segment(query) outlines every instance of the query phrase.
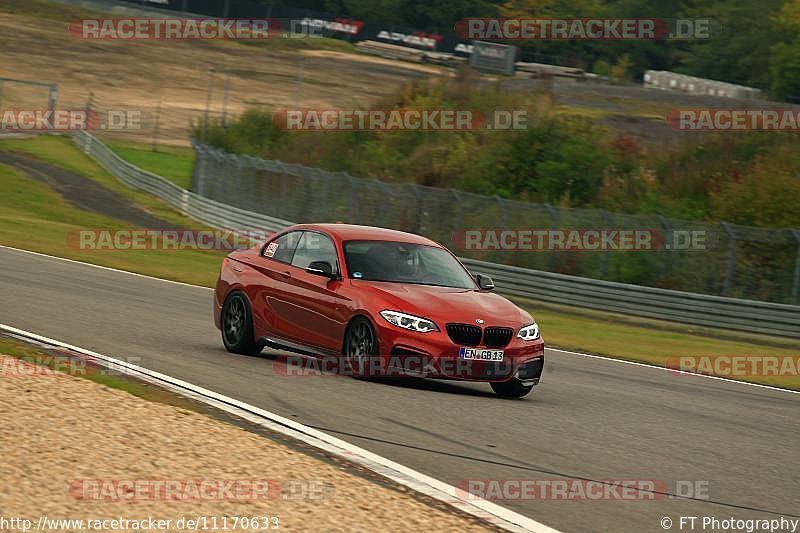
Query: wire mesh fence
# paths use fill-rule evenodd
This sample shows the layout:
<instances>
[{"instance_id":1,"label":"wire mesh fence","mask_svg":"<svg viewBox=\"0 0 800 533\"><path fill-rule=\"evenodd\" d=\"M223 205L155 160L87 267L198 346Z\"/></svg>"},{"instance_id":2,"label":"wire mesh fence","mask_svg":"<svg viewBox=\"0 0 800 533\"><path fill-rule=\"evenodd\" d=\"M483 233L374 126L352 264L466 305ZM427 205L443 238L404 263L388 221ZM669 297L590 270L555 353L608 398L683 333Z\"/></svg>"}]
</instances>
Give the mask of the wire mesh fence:
<instances>
[{"instance_id":1,"label":"wire mesh fence","mask_svg":"<svg viewBox=\"0 0 800 533\"><path fill-rule=\"evenodd\" d=\"M173 104L167 105L158 102L145 105L137 104L122 105L91 94L79 107L89 112L90 124L87 129L102 139L133 142L149 145L155 150L161 145L184 145L193 125L202 123L204 116L209 116L208 120L219 121L222 116L222 111L215 109L210 110L184 105L177 106Z\"/></svg>"},{"instance_id":2,"label":"wire mesh fence","mask_svg":"<svg viewBox=\"0 0 800 533\"><path fill-rule=\"evenodd\" d=\"M77 96L73 93L65 97L59 93L57 85L26 80L18 80L0 77L0 133L36 134L41 133L62 133L84 128L104 139L148 144L155 150L161 145L185 145L194 124L201 125L203 120L219 122L227 115L227 110L217 105L205 108L174 104L166 105L148 98L142 98L146 103L125 103L88 93L84 96ZM77 114L74 120L67 119L71 113Z\"/></svg>"},{"instance_id":3,"label":"wire mesh fence","mask_svg":"<svg viewBox=\"0 0 800 533\"><path fill-rule=\"evenodd\" d=\"M21 80L4 77L0 77L0 110L12 109L21 110L26 109L51 110L55 107L58 96L58 89L56 84L50 84L27 80Z\"/></svg>"},{"instance_id":4,"label":"wire mesh fence","mask_svg":"<svg viewBox=\"0 0 800 533\"><path fill-rule=\"evenodd\" d=\"M205 145L195 144L196 158L193 191L214 200L240 208L290 220L310 222L342 222L387 227L421 234L449 246L458 255L480 260L578 276L715 295L782 303L797 303L800 280L800 232L794 229L772 229L666 218L658 215L629 215L594 209L565 208L405 183L394 183L353 177L345 172L331 172L316 168L229 154ZM647 234L649 245L640 247L609 246L585 247L587 233L616 234ZM532 230L537 235L550 236L549 245L522 247L519 236ZM552 236L569 240L575 233L581 241L578 246L553 246ZM511 235L515 240L513 246L502 246L503 237ZM490 239L499 236L499 244Z\"/></svg>"},{"instance_id":5,"label":"wire mesh fence","mask_svg":"<svg viewBox=\"0 0 800 533\"><path fill-rule=\"evenodd\" d=\"M462 258L463 263L472 271L492 275L500 293L585 308L673 321L681 323L796 338L800 335L800 324L797 320L800 307L795 306L666 290L546 272ZM295 223L234 207L183 189L167 179L142 170L121 158L94 136L82 129L72 134L77 146L112 174L129 186L154 194L185 214L212 227L237 231L245 228L248 232L277 231Z\"/></svg>"}]
</instances>

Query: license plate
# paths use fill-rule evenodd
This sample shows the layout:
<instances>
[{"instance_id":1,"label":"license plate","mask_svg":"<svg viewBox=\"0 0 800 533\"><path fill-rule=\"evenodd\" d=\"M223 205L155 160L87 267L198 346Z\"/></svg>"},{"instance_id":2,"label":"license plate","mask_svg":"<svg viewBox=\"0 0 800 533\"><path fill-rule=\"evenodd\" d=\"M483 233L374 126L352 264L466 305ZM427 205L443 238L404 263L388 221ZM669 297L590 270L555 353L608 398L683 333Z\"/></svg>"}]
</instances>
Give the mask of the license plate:
<instances>
[{"instance_id":1,"label":"license plate","mask_svg":"<svg viewBox=\"0 0 800 533\"><path fill-rule=\"evenodd\" d=\"M483 349L466 347L461 347L459 351L459 356L461 359L497 362L502 362L504 359L504 351L502 350Z\"/></svg>"}]
</instances>

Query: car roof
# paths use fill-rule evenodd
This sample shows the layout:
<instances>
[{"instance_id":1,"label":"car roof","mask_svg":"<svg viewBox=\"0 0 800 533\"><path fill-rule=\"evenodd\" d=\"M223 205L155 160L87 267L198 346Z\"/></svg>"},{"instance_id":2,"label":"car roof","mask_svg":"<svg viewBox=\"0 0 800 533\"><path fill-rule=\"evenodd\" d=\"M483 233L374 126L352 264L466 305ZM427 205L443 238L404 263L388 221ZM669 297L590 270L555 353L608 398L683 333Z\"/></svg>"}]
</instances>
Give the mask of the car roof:
<instances>
[{"instance_id":1,"label":"car roof","mask_svg":"<svg viewBox=\"0 0 800 533\"><path fill-rule=\"evenodd\" d=\"M439 247L439 244L427 238L414 234L391 229L367 226L334 223L336 224L299 224L286 229L291 230L316 230L324 232L342 241L359 240L375 240L399 242L417 244L430 245Z\"/></svg>"}]
</instances>

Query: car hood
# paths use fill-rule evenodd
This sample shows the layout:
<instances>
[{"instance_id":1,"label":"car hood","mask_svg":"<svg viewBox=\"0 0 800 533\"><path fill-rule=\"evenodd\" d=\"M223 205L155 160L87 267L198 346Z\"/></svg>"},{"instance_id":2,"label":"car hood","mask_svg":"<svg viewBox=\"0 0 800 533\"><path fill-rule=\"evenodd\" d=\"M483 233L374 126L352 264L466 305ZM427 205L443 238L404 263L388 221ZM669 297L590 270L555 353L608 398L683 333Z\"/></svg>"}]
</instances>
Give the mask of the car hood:
<instances>
[{"instance_id":1,"label":"car hood","mask_svg":"<svg viewBox=\"0 0 800 533\"><path fill-rule=\"evenodd\" d=\"M533 321L531 315L502 296L490 292L446 287L380 282L354 282L354 284L372 292L379 296L384 305L375 311L390 309L425 317L441 323L457 322L475 324L477 319L485 320L485 326L502 325L517 327Z\"/></svg>"}]
</instances>

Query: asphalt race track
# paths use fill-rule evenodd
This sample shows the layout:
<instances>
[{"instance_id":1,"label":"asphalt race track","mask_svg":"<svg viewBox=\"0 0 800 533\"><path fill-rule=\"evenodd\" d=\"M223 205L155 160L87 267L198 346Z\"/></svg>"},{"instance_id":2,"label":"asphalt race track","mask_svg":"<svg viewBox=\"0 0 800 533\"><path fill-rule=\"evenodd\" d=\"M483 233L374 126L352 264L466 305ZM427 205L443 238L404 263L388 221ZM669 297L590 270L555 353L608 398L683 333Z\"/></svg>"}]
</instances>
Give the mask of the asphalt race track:
<instances>
[{"instance_id":1,"label":"asphalt race track","mask_svg":"<svg viewBox=\"0 0 800 533\"><path fill-rule=\"evenodd\" d=\"M658 495L639 501L549 501L518 499L495 502L563 531L661 531L661 517L672 517L677 532L679 516L766 519L800 515L800 463L798 459L800 394L693 376L678 376L663 370L548 350L543 383L527 398L515 401L495 398L489 386L419 380L405 385L365 382L338 376L288 376L267 351L260 358L227 354L211 319L212 291L0 248L0 322L163 372L307 424L454 485L465 479L544 480L567 477L597 480L653 480L674 493L677 480L708 482L708 500L687 500Z\"/></svg>"}]
</instances>

